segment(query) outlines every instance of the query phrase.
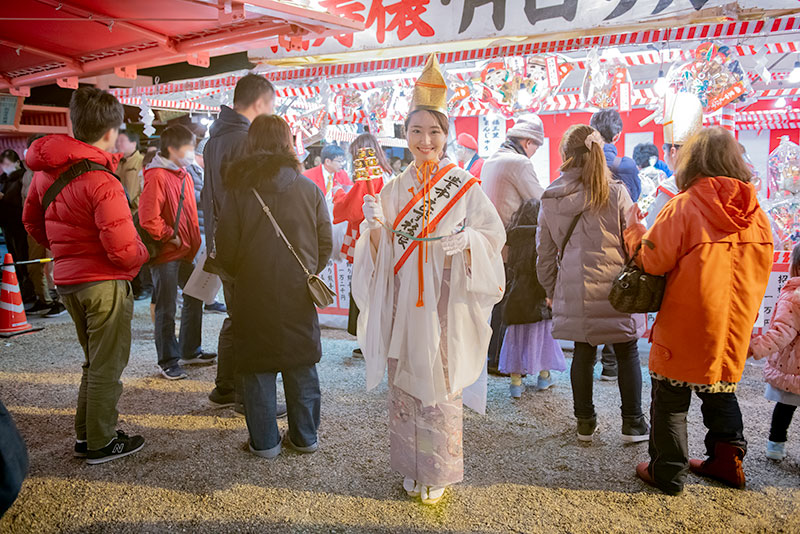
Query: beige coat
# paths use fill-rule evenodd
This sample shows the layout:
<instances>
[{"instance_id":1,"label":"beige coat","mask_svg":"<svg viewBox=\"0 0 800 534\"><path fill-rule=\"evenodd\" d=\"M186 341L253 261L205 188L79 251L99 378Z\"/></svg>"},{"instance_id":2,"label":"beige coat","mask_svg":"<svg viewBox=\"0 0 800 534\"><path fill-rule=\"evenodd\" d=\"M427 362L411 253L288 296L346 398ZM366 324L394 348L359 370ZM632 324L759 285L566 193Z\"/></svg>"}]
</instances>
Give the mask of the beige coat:
<instances>
[{"instance_id":1,"label":"beige coat","mask_svg":"<svg viewBox=\"0 0 800 534\"><path fill-rule=\"evenodd\" d=\"M610 182L610 196L608 204L598 212L585 209L585 193L578 170L565 172L544 191L539 218L539 231L537 237L537 271L540 282L553 302L553 336L558 339L569 340L597 345L630 341L637 338L635 321L631 315L620 313L613 309L608 299L613 279L620 273L626 261L622 235L625 228L625 212L633 204L623 183ZM558 253L573 219L580 211L584 211L568 243L560 267L558 260Z\"/></svg>"},{"instance_id":2,"label":"beige coat","mask_svg":"<svg viewBox=\"0 0 800 534\"><path fill-rule=\"evenodd\" d=\"M143 164L143 156L139 151L135 151L132 155L121 160L116 173L120 178L130 201L131 209L133 213L137 213L142 187L142 179L140 174Z\"/></svg>"},{"instance_id":3,"label":"beige coat","mask_svg":"<svg viewBox=\"0 0 800 534\"><path fill-rule=\"evenodd\" d=\"M525 156L506 148L502 148L485 162L481 171L482 188L496 208L504 226L507 227L513 216L524 202L533 199L540 200L544 189L540 184L535 173L532 161Z\"/></svg>"}]
</instances>

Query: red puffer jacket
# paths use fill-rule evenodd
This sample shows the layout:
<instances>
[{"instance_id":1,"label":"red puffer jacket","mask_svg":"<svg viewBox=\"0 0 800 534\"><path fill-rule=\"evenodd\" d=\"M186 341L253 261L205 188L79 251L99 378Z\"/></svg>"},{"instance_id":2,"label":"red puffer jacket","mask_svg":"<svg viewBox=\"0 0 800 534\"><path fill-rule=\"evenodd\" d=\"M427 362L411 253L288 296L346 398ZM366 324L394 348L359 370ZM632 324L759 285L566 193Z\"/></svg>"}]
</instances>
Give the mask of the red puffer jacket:
<instances>
[{"instance_id":1,"label":"red puffer jacket","mask_svg":"<svg viewBox=\"0 0 800 534\"><path fill-rule=\"evenodd\" d=\"M65 135L49 135L34 142L28 151L26 161L29 168L36 171L24 206L23 222L28 233L40 244L51 250L55 259L54 278L57 285L68 285L109 280L132 280L148 257L146 249L137 234L123 186L111 174L100 171L92 171L82 174L67 185L54 200L45 213L42 208L42 199L49 186L72 165L84 159L98 163L113 171L118 163L119 157Z\"/></svg>"},{"instance_id":2,"label":"red puffer jacket","mask_svg":"<svg viewBox=\"0 0 800 534\"><path fill-rule=\"evenodd\" d=\"M179 260L192 261L200 247L201 242L193 178L184 170L158 154L144 172L144 187L140 196L138 213L140 224L154 239L165 243L158 256L153 261L154 265ZM184 190L184 201L177 233L181 241L180 247L166 241L173 239L173 229L182 186Z\"/></svg>"}]
</instances>

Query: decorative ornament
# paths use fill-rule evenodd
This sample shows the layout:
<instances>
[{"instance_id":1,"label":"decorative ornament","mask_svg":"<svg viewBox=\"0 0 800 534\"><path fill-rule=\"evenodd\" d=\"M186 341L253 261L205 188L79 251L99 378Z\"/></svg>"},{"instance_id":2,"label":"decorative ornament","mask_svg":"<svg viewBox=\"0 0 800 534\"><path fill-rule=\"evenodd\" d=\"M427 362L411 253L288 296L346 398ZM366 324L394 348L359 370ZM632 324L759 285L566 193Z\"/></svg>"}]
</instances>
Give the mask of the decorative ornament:
<instances>
[{"instance_id":1,"label":"decorative ornament","mask_svg":"<svg viewBox=\"0 0 800 534\"><path fill-rule=\"evenodd\" d=\"M373 90L368 93L366 98L367 102L366 106L367 120L370 131L375 135L378 135L380 128L380 122L388 117L389 105L391 101L394 91L391 86L386 86L381 88Z\"/></svg>"},{"instance_id":2,"label":"decorative ornament","mask_svg":"<svg viewBox=\"0 0 800 534\"><path fill-rule=\"evenodd\" d=\"M777 241L784 250L790 250L794 243L800 242L800 146L790 141L788 136L783 136L778 147L770 155L768 161L768 195L769 199L765 204L765 209L772 222L773 231Z\"/></svg>"},{"instance_id":3,"label":"decorative ornament","mask_svg":"<svg viewBox=\"0 0 800 534\"><path fill-rule=\"evenodd\" d=\"M627 67L623 63L619 54L609 54L607 58L601 58L597 46L590 51L586 61L586 72L581 89L582 100L589 106L603 109L620 107L620 84L631 82Z\"/></svg>"},{"instance_id":4,"label":"decorative ornament","mask_svg":"<svg viewBox=\"0 0 800 534\"><path fill-rule=\"evenodd\" d=\"M140 102L140 111L139 116L144 126L143 132L145 136L151 137L156 133L156 129L153 126L153 121L155 120L155 116L146 97L141 95Z\"/></svg>"},{"instance_id":5,"label":"decorative ornament","mask_svg":"<svg viewBox=\"0 0 800 534\"><path fill-rule=\"evenodd\" d=\"M511 57L487 63L481 72L479 80L472 81L480 87L479 99L490 104L506 117L510 117L516 114L537 111L548 98L557 92L563 80L573 68L568 62L560 62L557 56L531 56L527 57ZM464 98L465 91L460 94L456 93L458 100L451 99L451 103L455 103Z\"/></svg>"},{"instance_id":6,"label":"decorative ornament","mask_svg":"<svg viewBox=\"0 0 800 534\"><path fill-rule=\"evenodd\" d=\"M366 147L358 149L357 156L353 163L354 169L354 181L365 181L368 194L375 196L372 181L383 177L384 172L379 163L374 148Z\"/></svg>"},{"instance_id":7,"label":"decorative ornament","mask_svg":"<svg viewBox=\"0 0 800 534\"><path fill-rule=\"evenodd\" d=\"M698 97L706 114L712 113L731 103L742 103L753 91L749 81L738 60L729 47L709 42L704 42L694 52L695 59L682 65L676 65L671 68L667 76L669 85L675 90L688 92Z\"/></svg>"}]
</instances>

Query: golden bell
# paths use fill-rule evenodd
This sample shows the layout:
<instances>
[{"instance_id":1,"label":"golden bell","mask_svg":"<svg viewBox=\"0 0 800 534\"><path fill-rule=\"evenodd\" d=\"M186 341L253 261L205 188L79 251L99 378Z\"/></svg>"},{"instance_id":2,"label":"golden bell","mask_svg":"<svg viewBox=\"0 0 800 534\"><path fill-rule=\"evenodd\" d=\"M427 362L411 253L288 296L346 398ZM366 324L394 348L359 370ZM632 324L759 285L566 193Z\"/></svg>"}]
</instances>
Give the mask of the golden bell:
<instances>
[{"instance_id":1,"label":"golden bell","mask_svg":"<svg viewBox=\"0 0 800 534\"><path fill-rule=\"evenodd\" d=\"M702 128L703 116L703 107L696 95L686 92L680 92L676 94L667 94L663 126L664 142L673 145L683 145L698 131Z\"/></svg>"},{"instance_id":2,"label":"golden bell","mask_svg":"<svg viewBox=\"0 0 800 534\"><path fill-rule=\"evenodd\" d=\"M410 112L421 110L437 111L447 116L447 87L435 53L430 55L422 72L415 84L410 106Z\"/></svg>"}]
</instances>

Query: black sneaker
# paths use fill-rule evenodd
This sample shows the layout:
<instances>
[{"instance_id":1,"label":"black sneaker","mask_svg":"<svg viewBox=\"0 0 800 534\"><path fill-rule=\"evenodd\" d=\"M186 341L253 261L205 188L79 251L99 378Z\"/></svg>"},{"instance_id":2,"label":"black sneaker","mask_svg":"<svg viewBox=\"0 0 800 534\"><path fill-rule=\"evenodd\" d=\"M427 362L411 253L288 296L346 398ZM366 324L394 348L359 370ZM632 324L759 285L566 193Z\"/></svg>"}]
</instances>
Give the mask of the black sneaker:
<instances>
[{"instance_id":1,"label":"black sneaker","mask_svg":"<svg viewBox=\"0 0 800 534\"><path fill-rule=\"evenodd\" d=\"M228 312L226 307L223 303L215 301L215 302L209 305L209 304L204 305L204 311L208 313L225 314L229 313Z\"/></svg>"},{"instance_id":2,"label":"black sneaker","mask_svg":"<svg viewBox=\"0 0 800 534\"><path fill-rule=\"evenodd\" d=\"M286 404L284 404L278 403L276 409L276 418L283 418L287 417L287 408Z\"/></svg>"},{"instance_id":3,"label":"black sneaker","mask_svg":"<svg viewBox=\"0 0 800 534\"><path fill-rule=\"evenodd\" d=\"M183 369L180 365L176 364L166 369L161 369L161 375L165 378L169 380L177 380L184 379L188 377L188 375Z\"/></svg>"},{"instance_id":4,"label":"black sneaker","mask_svg":"<svg viewBox=\"0 0 800 534\"><path fill-rule=\"evenodd\" d=\"M234 416L242 418L246 417L245 412L245 407L243 403L235 403L234 410Z\"/></svg>"},{"instance_id":5,"label":"black sneaker","mask_svg":"<svg viewBox=\"0 0 800 534\"><path fill-rule=\"evenodd\" d=\"M233 407L235 404L235 394L232 390L230 393L221 393L218 388L215 388L208 397L211 404L218 408Z\"/></svg>"},{"instance_id":6,"label":"black sneaker","mask_svg":"<svg viewBox=\"0 0 800 534\"><path fill-rule=\"evenodd\" d=\"M133 436L129 436L123 432L118 430L117 435L106 447L98 450L88 450L86 464L93 465L100 464L130 455L142 449L144 445L144 437L137 435Z\"/></svg>"},{"instance_id":7,"label":"black sneaker","mask_svg":"<svg viewBox=\"0 0 800 534\"><path fill-rule=\"evenodd\" d=\"M649 437L650 428L643 416L637 423L630 423L623 420L622 431L622 436L623 442L630 443L638 443L648 441Z\"/></svg>"},{"instance_id":8,"label":"black sneaker","mask_svg":"<svg viewBox=\"0 0 800 534\"><path fill-rule=\"evenodd\" d=\"M601 373L600 378L601 381L616 381L618 377L617 370L608 370L604 368Z\"/></svg>"},{"instance_id":9,"label":"black sneaker","mask_svg":"<svg viewBox=\"0 0 800 534\"><path fill-rule=\"evenodd\" d=\"M55 318L63 315L68 312L64 305L57 301L53 305L44 315L45 318Z\"/></svg>"},{"instance_id":10,"label":"black sneaker","mask_svg":"<svg viewBox=\"0 0 800 534\"><path fill-rule=\"evenodd\" d=\"M205 352L202 351L189 358L181 358L181 363L184 365L205 365L212 364L216 361L217 357L217 353Z\"/></svg>"},{"instance_id":11,"label":"black sneaker","mask_svg":"<svg viewBox=\"0 0 800 534\"><path fill-rule=\"evenodd\" d=\"M595 432L597 428L597 422L595 417L590 419L578 419L577 424L577 428L578 440L584 442L589 442L593 441L593 437Z\"/></svg>"},{"instance_id":12,"label":"black sneaker","mask_svg":"<svg viewBox=\"0 0 800 534\"><path fill-rule=\"evenodd\" d=\"M149 299L152 297L152 291L150 290L142 290L134 295L134 300L136 301L140 301L144 300Z\"/></svg>"},{"instance_id":13,"label":"black sneaker","mask_svg":"<svg viewBox=\"0 0 800 534\"><path fill-rule=\"evenodd\" d=\"M78 458L86 458L88 451L88 445L86 441L76 441L74 447L73 457Z\"/></svg>"},{"instance_id":14,"label":"black sneaker","mask_svg":"<svg viewBox=\"0 0 800 534\"><path fill-rule=\"evenodd\" d=\"M44 302L40 300L37 300L32 307L26 310L26 315L42 315L49 311L52 305L49 305Z\"/></svg>"}]
</instances>

